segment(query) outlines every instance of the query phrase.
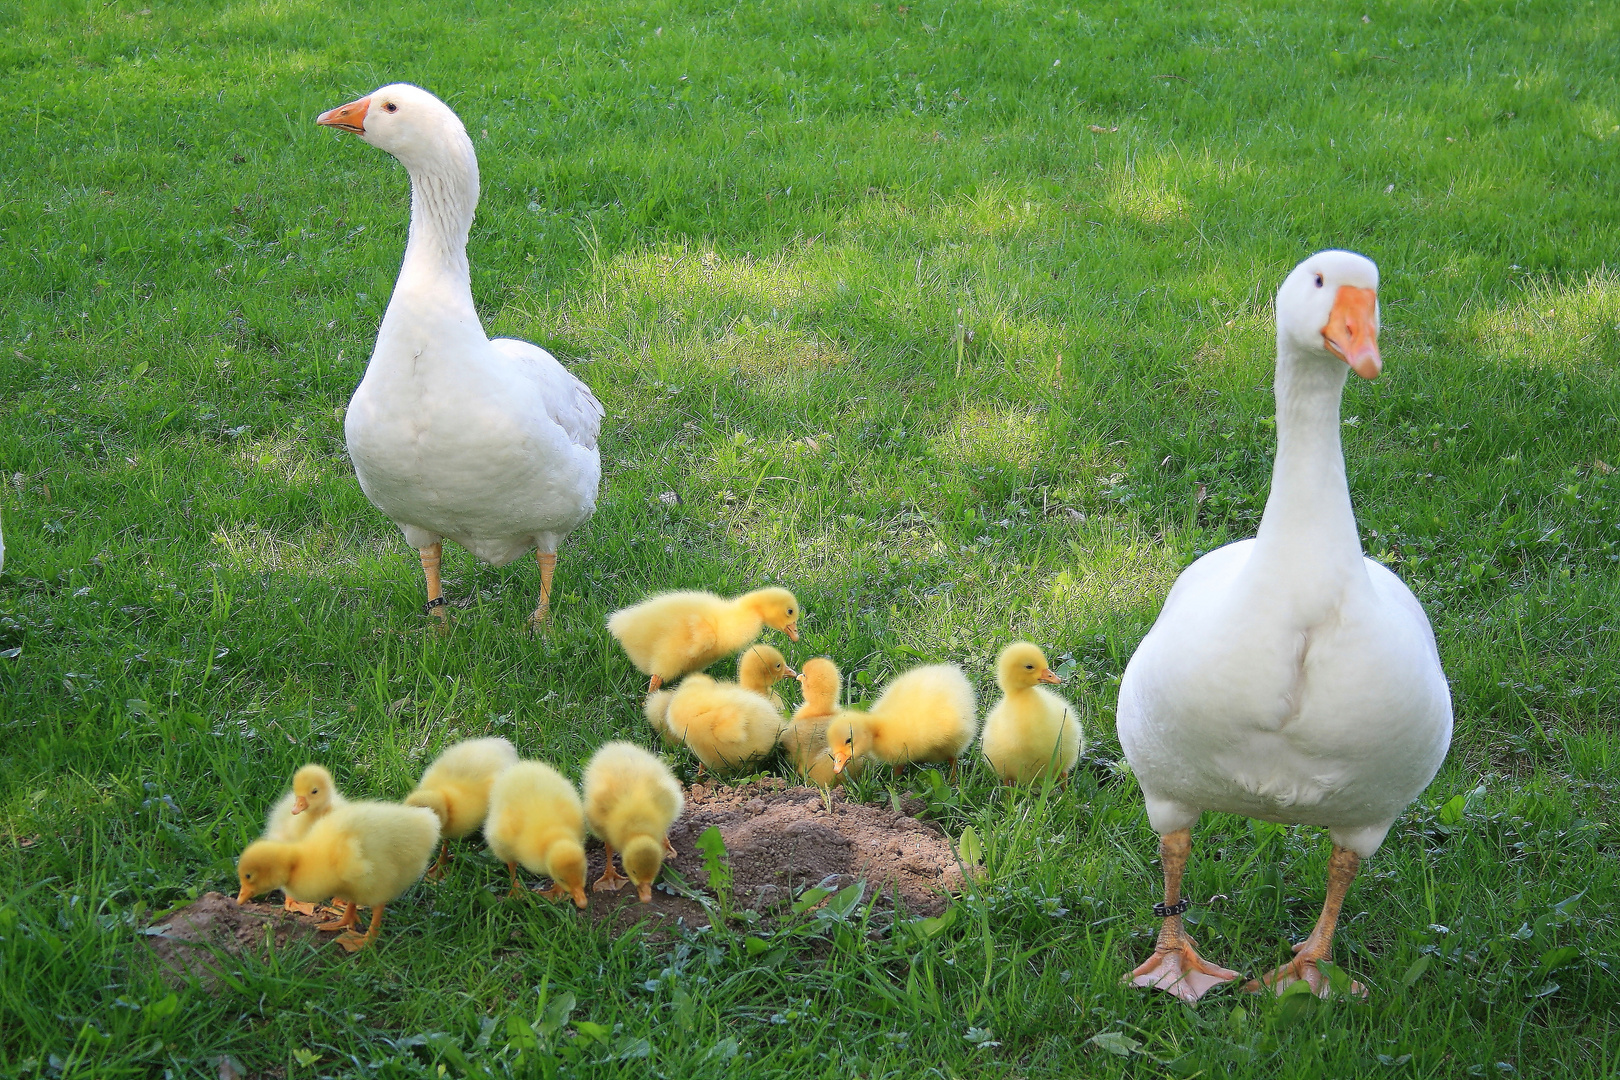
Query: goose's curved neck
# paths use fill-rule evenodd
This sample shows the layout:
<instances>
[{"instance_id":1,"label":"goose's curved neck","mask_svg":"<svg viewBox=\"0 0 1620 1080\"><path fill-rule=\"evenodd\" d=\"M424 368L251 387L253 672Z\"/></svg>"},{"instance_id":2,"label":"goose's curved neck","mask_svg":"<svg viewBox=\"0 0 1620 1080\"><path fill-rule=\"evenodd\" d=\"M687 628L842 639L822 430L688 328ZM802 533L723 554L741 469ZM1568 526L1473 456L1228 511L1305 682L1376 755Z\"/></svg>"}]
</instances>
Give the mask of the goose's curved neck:
<instances>
[{"instance_id":1,"label":"goose's curved neck","mask_svg":"<svg viewBox=\"0 0 1620 1080\"><path fill-rule=\"evenodd\" d=\"M1279 338L1276 380L1277 428L1278 443L1270 493L1257 536L1256 558L1313 574L1325 566L1360 567L1361 547L1350 500L1340 437L1340 403L1348 368L1343 364L1304 354L1288 340Z\"/></svg>"},{"instance_id":2,"label":"goose's curved neck","mask_svg":"<svg viewBox=\"0 0 1620 1080\"><path fill-rule=\"evenodd\" d=\"M470 275L466 246L479 195L479 181L476 161L470 141L461 135L462 146L450 145L436 161L408 164L412 193L409 237L400 276L401 284L415 278L432 278L439 287L454 284L470 292Z\"/></svg>"}]
</instances>

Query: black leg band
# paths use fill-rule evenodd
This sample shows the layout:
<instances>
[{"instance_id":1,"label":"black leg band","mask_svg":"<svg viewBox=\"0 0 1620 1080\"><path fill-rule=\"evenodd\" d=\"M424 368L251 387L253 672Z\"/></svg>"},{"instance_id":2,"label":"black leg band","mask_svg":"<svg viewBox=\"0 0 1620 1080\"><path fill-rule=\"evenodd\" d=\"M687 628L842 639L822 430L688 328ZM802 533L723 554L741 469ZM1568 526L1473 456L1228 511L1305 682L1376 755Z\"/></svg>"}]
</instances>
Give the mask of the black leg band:
<instances>
[{"instance_id":1,"label":"black leg band","mask_svg":"<svg viewBox=\"0 0 1620 1080\"><path fill-rule=\"evenodd\" d=\"M1152 910L1155 917L1162 918L1167 918L1180 915L1190 909L1191 903L1188 899L1182 898L1174 904L1166 904L1160 901L1154 904Z\"/></svg>"},{"instance_id":2,"label":"black leg band","mask_svg":"<svg viewBox=\"0 0 1620 1080\"><path fill-rule=\"evenodd\" d=\"M432 613L434 609L448 604L448 599L442 595L434 599L427 601L424 607L424 613Z\"/></svg>"}]
</instances>

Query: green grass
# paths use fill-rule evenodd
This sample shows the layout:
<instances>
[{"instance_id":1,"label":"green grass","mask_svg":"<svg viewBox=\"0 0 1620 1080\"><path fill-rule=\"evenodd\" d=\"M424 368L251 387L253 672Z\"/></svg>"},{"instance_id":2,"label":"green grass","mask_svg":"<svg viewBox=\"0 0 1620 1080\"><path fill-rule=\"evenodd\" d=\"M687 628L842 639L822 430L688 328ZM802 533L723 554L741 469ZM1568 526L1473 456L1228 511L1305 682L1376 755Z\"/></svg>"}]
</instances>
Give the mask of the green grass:
<instances>
[{"instance_id":1,"label":"green grass","mask_svg":"<svg viewBox=\"0 0 1620 1080\"><path fill-rule=\"evenodd\" d=\"M570 4L0 1L0 462L7 559L1 595L0 728L0 1073L33 1077L218 1076L221 1054L258 1076L732 1076L1610 1076L1620 1069L1618 610L1620 603L1620 314L1618 8L1596 3L942 5L843 0L766 6L584 0ZM743 587L788 583L809 612L792 660L830 653L863 690L920 656L961 661L985 690L995 649L1020 634L1079 665L1071 685L1097 755L1067 794L1006 800L979 770L938 811L985 837L990 876L948 926L860 933L815 922L746 947L747 926L656 945L591 929L570 910L504 908L500 868L478 854L392 908L381 948L350 960L283 956L220 990L168 993L132 933L146 914L234 884L233 861L298 763L325 760L351 795L399 797L427 758L453 737L495 732L572 771L606 737L646 738L634 673L603 632L603 614L659 586ZM1116 984L1152 947L1156 847L1111 729L1116 680L1181 566L1257 526L1273 454L1270 295L1299 257L1328 245L1365 251L1383 270L1385 377L1347 390L1345 450L1366 548L1396 566L1432 613L1459 718L1448 763L1352 888L1336 956L1375 991L1369 1004L1305 1007L1221 992L1196 1011ZM449 99L475 136L485 185L470 257L488 331L535 340L570 362L608 407L599 513L562 550L554 632L522 633L539 584L532 562L496 571L446 551L455 634L429 632L415 557L361 495L343 453L341 412L362 370L403 249L407 180L389 157L312 125L317 112L401 78ZM1206 816L1188 879L1207 956L1254 973L1279 962L1314 919L1324 885L1325 836ZM528 1024L575 998L569 1022L541 1040Z\"/></svg>"}]
</instances>

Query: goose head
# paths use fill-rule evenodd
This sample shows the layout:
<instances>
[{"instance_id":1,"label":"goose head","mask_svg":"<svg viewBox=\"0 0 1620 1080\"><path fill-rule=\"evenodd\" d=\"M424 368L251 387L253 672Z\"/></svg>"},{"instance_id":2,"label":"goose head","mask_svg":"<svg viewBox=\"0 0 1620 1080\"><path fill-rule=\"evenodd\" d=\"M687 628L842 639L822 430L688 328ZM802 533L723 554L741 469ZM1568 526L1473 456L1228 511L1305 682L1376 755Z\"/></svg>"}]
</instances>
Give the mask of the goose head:
<instances>
[{"instance_id":1,"label":"goose head","mask_svg":"<svg viewBox=\"0 0 1620 1080\"><path fill-rule=\"evenodd\" d=\"M1379 314L1377 297L1378 269L1370 259L1349 251L1329 250L1316 253L1299 264L1285 279L1275 299L1279 346L1288 345L1294 353L1341 361L1363 379L1377 378L1382 366L1378 345Z\"/></svg>"},{"instance_id":2,"label":"goose head","mask_svg":"<svg viewBox=\"0 0 1620 1080\"><path fill-rule=\"evenodd\" d=\"M367 143L393 155L412 172L442 172L448 167L465 168L470 162L476 171L472 144L456 112L429 91L405 82L387 85L362 98L319 114L316 123L356 134Z\"/></svg>"}]
</instances>

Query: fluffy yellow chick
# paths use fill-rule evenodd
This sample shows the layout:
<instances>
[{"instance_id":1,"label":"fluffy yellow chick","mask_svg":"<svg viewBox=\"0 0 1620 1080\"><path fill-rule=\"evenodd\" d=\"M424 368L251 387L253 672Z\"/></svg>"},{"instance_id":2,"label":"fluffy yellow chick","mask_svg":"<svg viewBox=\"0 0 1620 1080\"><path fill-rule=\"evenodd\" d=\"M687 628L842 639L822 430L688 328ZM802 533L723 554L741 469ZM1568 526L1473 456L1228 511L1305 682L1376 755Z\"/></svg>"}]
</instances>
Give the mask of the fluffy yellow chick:
<instances>
[{"instance_id":1,"label":"fluffy yellow chick","mask_svg":"<svg viewBox=\"0 0 1620 1080\"><path fill-rule=\"evenodd\" d=\"M650 676L649 692L657 691L664 682L703 668L721 657L734 654L756 639L764 626L772 626L797 642L798 602L789 590L774 587L757 590L729 600L708 592L688 591L661 593L608 616L607 630L619 642L637 669Z\"/></svg>"},{"instance_id":2,"label":"fluffy yellow chick","mask_svg":"<svg viewBox=\"0 0 1620 1080\"><path fill-rule=\"evenodd\" d=\"M780 743L793 767L810 782L822 787L830 787L858 775L864 764L858 760L850 761L843 772L836 772L826 736L827 725L839 712L841 677L837 666L829 658L815 658L806 662L798 677L803 693L803 703L793 714L791 722L782 732Z\"/></svg>"},{"instance_id":3,"label":"fluffy yellow chick","mask_svg":"<svg viewBox=\"0 0 1620 1080\"><path fill-rule=\"evenodd\" d=\"M1083 734L1073 708L1060 696L1041 687L1039 683L1061 684L1061 680L1050 668L1043 652L1031 642L1015 642L1002 649L997 662L997 680L1004 696L986 718L980 746L985 759L1004 784L1026 784L1052 775L1065 777L1074 766L1084 746Z\"/></svg>"},{"instance_id":4,"label":"fluffy yellow chick","mask_svg":"<svg viewBox=\"0 0 1620 1080\"><path fill-rule=\"evenodd\" d=\"M717 773L738 772L771 752L786 722L768 698L732 682L718 681L698 672L685 677L673 693L663 692L650 696L647 708L648 719L669 740L684 742L699 759L702 766ZM665 710L661 718L654 714L660 705Z\"/></svg>"},{"instance_id":5,"label":"fluffy yellow chick","mask_svg":"<svg viewBox=\"0 0 1620 1080\"><path fill-rule=\"evenodd\" d=\"M483 831L490 851L508 866L512 880L510 897L521 893L517 870L518 863L533 873L551 877L553 886L539 894L551 900L571 896L578 909L586 906L584 887L586 873L584 808L575 786L551 765L535 761L521 761L502 772L490 789L488 814Z\"/></svg>"},{"instance_id":6,"label":"fluffy yellow chick","mask_svg":"<svg viewBox=\"0 0 1620 1080\"><path fill-rule=\"evenodd\" d=\"M441 876L443 863L449 859L448 839L465 837L482 826L487 814L490 789L496 778L518 760L517 750L505 738L491 737L461 741L445 750L425 771L417 787L404 800L404 805L430 808L439 818L443 840L439 857L426 874L431 880Z\"/></svg>"},{"instance_id":7,"label":"fluffy yellow chick","mask_svg":"<svg viewBox=\"0 0 1620 1080\"><path fill-rule=\"evenodd\" d=\"M329 771L318 764L307 764L295 772L291 788L271 809L262 839L278 841L293 841L302 839L317 822L333 809L346 805L347 801L337 789ZM284 897L284 909L308 915L316 913L316 905L295 901L290 894Z\"/></svg>"},{"instance_id":8,"label":"fluffy yellow chick","mask_svg":"<svg viewBox=\"0 0 1620 1080\"><path fill-rule=\"evenodd\" d=\"M604 744L588 763L583 779L585 814L590 830L604 841L605 861L603 876L592 886L594 890L618 890L627 880L635 885L641 903L650 902L652 885L666 857L676 854L668 839L668 830L684 809L684 795L671 770L655 755L633 744L617 741ZM614 871L613 856L617 849L628 879Z\"/></svg>"},{"instance_id":9,"label":"fluffy yellow chick","mask_svg":"<svg viewBox=\"0 0 1620 1080\"><path fill-rule=\"evenodd\" d=\"M787 664L780 651L768 645L754 644L747 647L739 660L737 684L767 699L779 713L785 709L785 703L773 688L775 683L786 677L797 677L797 673ZM657 690L649 693L642 709L651 726L668 746L680 745L683 736L671 729L669 719L671 705L677 690Z\"/></svg>"},{"instance_id":10,"label":"fluffy yellow chick","mask_svg":"<svg viewBox=\"0 0 1620 1080\"><path fill-rule=\"evenodd\" d=\"M950 663L916 667L893 679L868 712L840 711L829 723L826 736L835 772L842 772L851 761L869 756L891 764L897 774L907 762L950 762L955 778L958 757L972 742L977 732L975 692L960 668Z\"/></svg>"},{"instance_id":11,"label":"fluffy yellow chick","mask_svg":"<svg viewBox=\"0 0 1620 1080\"><path fill-rule=\"evenodd\" d=\"M318 926L324 932L344 931L338 942L350 953L372 944L381 929L385 907L421 878L441 834L437 817L426 809L359 800L331 811L299 841L258 840L246 848L238 861L239 903L278 888L299 900L311 902L338 894L346 898L342 919ZM355 931L358 905L372 908L371 923L364 937Z\"/></svg>"}]
</instances>

